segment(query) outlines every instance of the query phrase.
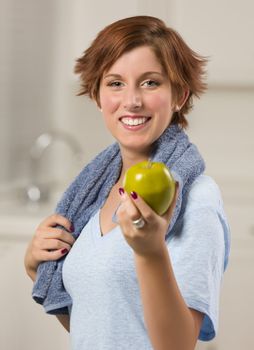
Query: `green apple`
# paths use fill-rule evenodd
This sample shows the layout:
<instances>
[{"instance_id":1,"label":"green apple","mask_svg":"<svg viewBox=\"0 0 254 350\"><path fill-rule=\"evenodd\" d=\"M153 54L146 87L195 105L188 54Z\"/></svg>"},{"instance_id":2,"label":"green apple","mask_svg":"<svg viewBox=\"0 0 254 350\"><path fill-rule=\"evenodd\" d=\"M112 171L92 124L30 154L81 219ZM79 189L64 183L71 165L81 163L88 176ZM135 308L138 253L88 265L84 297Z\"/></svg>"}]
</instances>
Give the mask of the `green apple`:
<instances>
[{"instance_id":1,"label":"green apple","mask_svg":"<svg viewBox=\"0 0 254 350\"><path fill-rule=\"evenodd\" d=\"M145 200L145 201L157 214L162 215L166 212L173 200L174 195L175 191L175 181L168 168L164 163L158 162L153 162L149 161L143 161L134 165L127 170L124 177L123 182L123 187L128 194L134 191Z\"/></svg>"}]
</instances>

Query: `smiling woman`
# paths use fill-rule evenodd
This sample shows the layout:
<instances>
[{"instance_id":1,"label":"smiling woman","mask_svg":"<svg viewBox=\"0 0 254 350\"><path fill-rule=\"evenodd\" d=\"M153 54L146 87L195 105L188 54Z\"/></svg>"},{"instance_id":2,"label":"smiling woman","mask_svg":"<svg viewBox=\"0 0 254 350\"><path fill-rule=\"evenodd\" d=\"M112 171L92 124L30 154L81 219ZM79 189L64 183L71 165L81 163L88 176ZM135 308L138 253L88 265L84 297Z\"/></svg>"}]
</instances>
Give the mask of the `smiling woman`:
<instances>
[{"instance_id":1,"label":"smiling woman","mask_svg":"<svg viewBox=\"0 0 254 350\"><path fill-rule=\"evenodd\" d=\"M206 60L191 50L177 33L157 18L146 16L139 16L124 19L111 24L100 32L91 45L77 61L75 70L80 76L82 88L79 95L89 95L100 108L106 126L117 141L104 150L82 170L64 194L57 206L55 214L47 218L39 225L34 237L27 250L25 264L31 278L36 280L33 290L33 298L44 306L46 312L57 315L62 324L70 331L73 350L99 349L166 350L170 349L193 350L198 339L209 340L215 336L218 326L218 310L221 280L228 261L229 249L229 230L218 187L210 177L204 175L205 163L196 146L191 143L183 129L187 124L186 113L191 110L193 96L199 96L206 87L202 79ZM126 171L135 164L148 159L152 162L162 162L170 168L172 176L178 184L173 200L166 212L160 215L150 207L134 189L128 188L128 194L122 187Z\"/></svg>"},{"instance_id":2,"label":"smiling woman","mask_svg":"<svg viewBox=\"0 0 254 350\"><path fill-rule=\"evenodd\" d=\"M141 46L123 54L102 77L99 92L99 101L105 122L111 133L119 143L122 153L134 149L148 159L151 145L158 138L170 123L175 108L173 103L170 79L163 73L163 69L152 49L148 46ZM189 95L186 93L186 99ZM184 104L184 100L180 102Z\"/></svg>"},{"instance_id":3,"label":"smiling woman","mask_svg":"<svg viewBox=\"0 0 254 350\"><path fill-rule=\"evenodd\" d=\"M99 93L101 80L103 76L121 56L135 48L146 46L151 48L161 66L163 76L168 78L172 85L172 91L175 105L185 96L186 89L189 91L189 95L182 107L175 111L174 116L174 122L187 127L187 121L184 115L188 113L192 106L192 96L198 97L206 90L206 85L202 78L205 73L206 58L193 51L183 40L179 34L173 29L168 27L159 19L147 16L139 16L125 19L115 22L105 28L100 32L91 45L77 61L75 68L75 72L80 75L82 88L79 95L87 94L100 105Z\"/></svg>"}]
</instances>

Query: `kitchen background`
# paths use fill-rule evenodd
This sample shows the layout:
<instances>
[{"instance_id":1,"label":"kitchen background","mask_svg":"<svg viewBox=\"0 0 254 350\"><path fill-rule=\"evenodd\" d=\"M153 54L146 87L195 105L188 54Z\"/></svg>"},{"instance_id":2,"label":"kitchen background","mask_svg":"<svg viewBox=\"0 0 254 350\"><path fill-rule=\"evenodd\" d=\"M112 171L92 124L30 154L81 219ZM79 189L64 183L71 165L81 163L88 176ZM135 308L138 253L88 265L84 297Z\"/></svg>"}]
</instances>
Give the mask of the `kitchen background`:
<instances>
[{"instance_id":1,"label":"kitchen background","mask_svg":"<svg viewBox=\"0 0 254 350\"><path fill-rule=\"evenodd\" d=\"M207 173L213 176L221 188L232 231L232 247L229 267L224 277L220 314L220 326L218 336L213 342L198 344L197 350L254 350L253 314L254 310L254 163L253 155L254 147L254 47L253 43L254 25L253 17L254 3L250 0L217 0L213 1L193 0L129 0L125 2L89 0L46 0L42 1L26 0L0 0L0 43L0 219L0 347L4 350L23 350L68 349L69 344L68 335L54 317L45 315L42 309L31 300L32 283L24 273L23 258L26 246L40 220L51 212L60 194L75 174L98 152L113 141L103 124L99 111L87 98L75 96L79 88L77 79L72 72L75 60L91 42L98 31L111 22L124 17L141 14L158 16L179 31L193 49L209 57L208 74L208 92L198 101L189 117L190 125L188 132L191 138L199 147L207 162Z\"/></svg>"}]
</instances>

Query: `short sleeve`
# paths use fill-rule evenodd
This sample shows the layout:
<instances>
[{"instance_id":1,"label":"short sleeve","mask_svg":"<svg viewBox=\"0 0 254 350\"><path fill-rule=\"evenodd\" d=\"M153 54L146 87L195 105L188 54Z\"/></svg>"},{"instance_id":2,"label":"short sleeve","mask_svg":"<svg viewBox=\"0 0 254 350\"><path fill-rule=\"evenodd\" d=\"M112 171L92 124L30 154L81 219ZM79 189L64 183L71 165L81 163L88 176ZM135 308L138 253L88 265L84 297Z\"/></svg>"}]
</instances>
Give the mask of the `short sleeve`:
<instances>
[{"instance_id":1,"label":"short sleeve","mask_svg":"<svg viewBox=\"0 0 254 350\"><path fill-rule=\"evenodd\" d=\"M208 341L215 337L218 327L218 321L220 294L222 278L228 258L228 227L221 205L221 199L218 200L218 207L211 199L209 202L209 191L205 202L202 192L202 201L197 192L193 199L191 196L183 214L177 222L173 230L172 235L168 242L168 249L177 283L183 297L188 307L199 311L205 314L199 336L200 340ZM206 187L202 185L200 189L203 193Z\"/></svg>"}]
</instances>

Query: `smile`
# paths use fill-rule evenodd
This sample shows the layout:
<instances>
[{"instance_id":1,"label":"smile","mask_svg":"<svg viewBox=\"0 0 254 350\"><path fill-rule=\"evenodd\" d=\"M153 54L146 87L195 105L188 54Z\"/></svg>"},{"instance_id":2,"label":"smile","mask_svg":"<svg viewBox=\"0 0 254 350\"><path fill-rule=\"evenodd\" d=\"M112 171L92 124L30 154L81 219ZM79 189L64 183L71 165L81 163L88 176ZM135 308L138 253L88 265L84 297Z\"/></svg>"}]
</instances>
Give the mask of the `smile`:
<instances>
[{"instance_id":1,"label":"smile","mask_svg":"<svg viewBox=\"0 0 254 350\"><path fill-rule=\"evenodd\" d=\"M144 124L149 120L152 118L149 117L123 117L120 119L123 124L130 126L136 126Z\"/></svg>"}]
</instances>

